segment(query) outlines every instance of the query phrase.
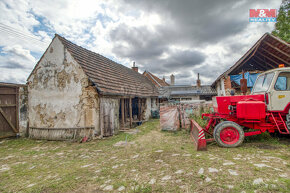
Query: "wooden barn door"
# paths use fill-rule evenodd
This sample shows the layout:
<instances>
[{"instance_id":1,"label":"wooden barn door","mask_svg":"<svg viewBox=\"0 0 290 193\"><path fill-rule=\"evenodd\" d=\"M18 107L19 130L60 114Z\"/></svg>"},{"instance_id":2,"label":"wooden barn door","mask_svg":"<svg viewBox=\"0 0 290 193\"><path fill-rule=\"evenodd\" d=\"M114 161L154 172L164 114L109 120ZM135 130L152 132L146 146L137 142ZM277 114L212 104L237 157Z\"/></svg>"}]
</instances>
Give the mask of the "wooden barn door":
<instances>
[{"instance_id":1,"label":"wooden barn door","mask_svg":"<svg viewBox=\"0 0 290 193\"><path fill-rule=\"evenodd\" d=\"M100 116L101 124L100 122L101 128L102 133L103 131L103 136L112 136L116 131L118 128L119 127L115 123L120 121L118 120L114 120L119 118L119 115L115 113L119 111L119 108L116 108L116 101L120 101L119 100L115 100L108 98L101 98L100 103Z\"/></svg>"},{"instance_id":2,"label":"wooden barn door","mask_svg":"<svg viewBox=\"0 0 290 193\"><path fill-rule=\"evenodd\" d=\"M10 137L11 136L15 136L17 132L18 133L19 133L18 120L18 87L3 85L0 84L0 138Z\"/></svg>"}]
</instances>

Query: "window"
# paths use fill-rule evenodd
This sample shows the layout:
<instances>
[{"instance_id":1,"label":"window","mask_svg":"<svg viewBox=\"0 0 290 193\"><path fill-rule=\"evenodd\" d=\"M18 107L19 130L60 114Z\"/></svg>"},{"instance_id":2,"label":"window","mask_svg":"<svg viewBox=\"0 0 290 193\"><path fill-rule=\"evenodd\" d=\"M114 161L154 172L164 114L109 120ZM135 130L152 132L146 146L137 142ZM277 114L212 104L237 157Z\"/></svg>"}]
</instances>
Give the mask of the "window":
<instances>
[{"instance_id":1,"label":"window","mask_svg":"<svg viewBox=\"0 0 290 193\"><path fill-rule=\"evenodd\" d=\"M266 92L268 89L272 81L274 74L275 73L269 73L267 74L266 74L259 76L253 89L253 93L258 92Z\"/></svg>"},{"instance_id":2,"label":"window","mask_svg":"<svg viewBox=\"0 0 290 193\"><path fill-rule=\"evenodd\" d=\"M275 90L280 91L289 91L290 89L290 72L284 72L280 73L275 84Z\"/></svg>"}]
</instances>

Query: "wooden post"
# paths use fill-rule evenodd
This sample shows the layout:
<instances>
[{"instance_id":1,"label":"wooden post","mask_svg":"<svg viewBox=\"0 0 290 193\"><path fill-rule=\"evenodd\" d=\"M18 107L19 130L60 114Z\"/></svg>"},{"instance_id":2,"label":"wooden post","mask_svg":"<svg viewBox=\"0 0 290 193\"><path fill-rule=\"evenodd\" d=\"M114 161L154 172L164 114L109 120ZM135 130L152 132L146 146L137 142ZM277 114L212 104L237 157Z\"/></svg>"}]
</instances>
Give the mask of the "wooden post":
<instances>
[{"instance_id":1,"label":"wooden post","mask_svg":"<svg viewBox=\"0 0 290 193\"><path fill-rule=\"evenodd\" d=\"M122 123L122 127L126 126L125 125L125 120L124 107L124 100L126 99L122 98L121 99L121 109Z\"/></svg>"},{"instance_id":2,"label":"wooden post","mask_svg":"<svg viewBox=\"0 0 290 193\"><path fill-rule=\"evenodd\" d=\"M130 121L130 128L132 128L132 99L130 96L129 101L129 107Z\"/></svg>"},{"instance_id":3,"label":"wooden post","mask_svg":"<svg viewBox=\"0 0 290 193\"><path fill-rule=\"evenodd\" d=\"M140 122L141 120L141 101L140 100L142 99L138 98L138 118Z\"/></svg>"},{"instance_id":4,"label":"wooden post","mask_svg":"<svg viewBox=\"0 0 290 193\"><path fill-rule=\"evenodd\" d=\"M18 132L16 133L19 133L19 117L20 119L19 114L19 91L20 87L16 87L16 128Z\"/></svg>"}]
</instances>

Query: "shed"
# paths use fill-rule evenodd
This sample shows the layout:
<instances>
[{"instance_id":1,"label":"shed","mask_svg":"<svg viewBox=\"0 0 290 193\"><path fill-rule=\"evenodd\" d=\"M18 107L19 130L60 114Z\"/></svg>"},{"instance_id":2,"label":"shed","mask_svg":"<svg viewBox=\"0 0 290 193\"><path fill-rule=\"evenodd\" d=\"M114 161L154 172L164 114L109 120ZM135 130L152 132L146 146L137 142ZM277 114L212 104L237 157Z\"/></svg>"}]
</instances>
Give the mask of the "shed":
<instances>
[{"instance_id":1,"label":"shed","mask_svg":"<svg viewBox=\"0 0 290 193\"><path fill-rule=\"evenodd\" d=\"M230 77L232 75L238 75L242 73L242 71L247 72L254 73L258 73L262 72L276 68L281 64L285 64L285 67L290 67L290 57L289 59L290 54L289 43L282 40L276 37L269 33L265 33L237 62L235 64L222 74L213 82L212 87L216 88L217 92L219 96L224 95L229 95L230 91L232 88L232 83Z\"/></svg>"},{"instance_id":2,"label":"shed","mask_svg":"<svg viewBox=\"0 0 290 193\"><path fill-rule=\"evenodd\" d=\"M27 80L28 88L29 118L29 137L34 138L60 140L77 138L86 136L89 137L97 136L102 137L113 135L119 131L120 127L132 127L133 123L148 120L150 116L151 108L151 98L157 98L158 92L154 85L146 78L137 72L113 61L101 55L79 46L56 34L46 51L38 62Z\"/></svg>"}]
</instances>

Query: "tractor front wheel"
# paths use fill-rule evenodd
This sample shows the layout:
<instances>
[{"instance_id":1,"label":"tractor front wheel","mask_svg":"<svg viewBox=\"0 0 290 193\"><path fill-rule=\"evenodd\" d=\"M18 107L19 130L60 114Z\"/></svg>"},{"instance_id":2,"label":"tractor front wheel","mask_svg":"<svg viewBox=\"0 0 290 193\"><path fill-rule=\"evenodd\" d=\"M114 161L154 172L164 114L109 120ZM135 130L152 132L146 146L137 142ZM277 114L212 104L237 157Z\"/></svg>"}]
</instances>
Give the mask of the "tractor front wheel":
<instances>
[{"instance_id":1,"label":"tractor front wheel","mask_svg":"<svg viewBox=\"0 0 290 193\"><path fill-rule=\"evenodd\" d=\"M215 140L220 146L229 148L234 147L236 147L242 144L244 139L244 132L241 126L234 122L230 121L226 121L219 123L214 129L214 136Z\"/></svg>"}]
</instances>

